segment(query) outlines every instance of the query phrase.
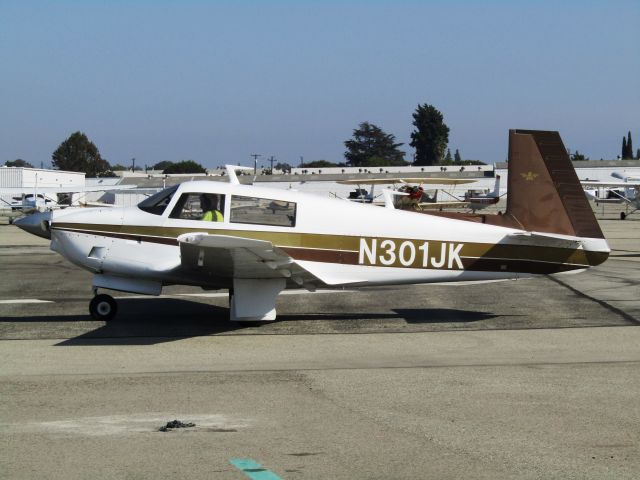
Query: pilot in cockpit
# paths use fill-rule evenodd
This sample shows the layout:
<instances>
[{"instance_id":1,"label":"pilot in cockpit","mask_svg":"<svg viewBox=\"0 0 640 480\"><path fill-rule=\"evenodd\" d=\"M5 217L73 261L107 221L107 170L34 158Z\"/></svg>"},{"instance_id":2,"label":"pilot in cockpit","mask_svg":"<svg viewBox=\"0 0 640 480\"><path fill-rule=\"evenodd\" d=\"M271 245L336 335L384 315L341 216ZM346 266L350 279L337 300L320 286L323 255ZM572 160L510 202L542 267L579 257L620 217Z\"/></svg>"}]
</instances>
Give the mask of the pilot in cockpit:
<instances>
[{"instance_id":1,"label":"pilot in cockpit","mask_svg":"<svg viewBox=\"0 0 640 480\"><path fill-rule=\"evenodd\" d=\"M203 214L200 220L206 221L221 222L224 220L220 205L220 199L219 195L215 194L200 194L200 201L201 207Z\"/></svg>"}]
</instances>

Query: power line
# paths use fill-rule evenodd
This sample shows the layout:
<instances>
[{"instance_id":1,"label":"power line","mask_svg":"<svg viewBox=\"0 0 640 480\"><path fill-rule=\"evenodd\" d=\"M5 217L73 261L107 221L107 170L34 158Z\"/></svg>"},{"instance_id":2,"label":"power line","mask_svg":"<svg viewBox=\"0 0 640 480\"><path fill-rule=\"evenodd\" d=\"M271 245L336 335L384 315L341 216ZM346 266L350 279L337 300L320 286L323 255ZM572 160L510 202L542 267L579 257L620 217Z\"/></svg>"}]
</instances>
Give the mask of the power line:
<instances>
[{"instance_id":1,"label":"power line","mask_svg":"<svg viewBox=\"0 0 640 480\"><path fill-rule=\"evenodd\" d=\"M259 154L251 154L250 156L254 158L254 175L258 174L257 173L257 158L261 157L263 155Z\"/></svg>"}]
</instances>

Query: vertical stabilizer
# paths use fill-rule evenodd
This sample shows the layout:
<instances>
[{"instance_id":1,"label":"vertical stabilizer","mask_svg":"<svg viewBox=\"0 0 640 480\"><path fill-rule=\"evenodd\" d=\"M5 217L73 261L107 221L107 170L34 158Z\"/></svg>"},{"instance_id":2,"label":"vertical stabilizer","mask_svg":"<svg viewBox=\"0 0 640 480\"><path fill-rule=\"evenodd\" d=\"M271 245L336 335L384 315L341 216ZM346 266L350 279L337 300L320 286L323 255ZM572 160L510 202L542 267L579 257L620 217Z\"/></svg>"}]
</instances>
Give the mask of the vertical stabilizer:
<instances>
[{"instance_id":1,"label":"vertical stabilizer","mask_svg":"<svg viewBox=\"0 0 640 480\"><path fill-rule=\"evenodd\" d=\"M496 175L495 183L494 184L494 188L490 195L497 198L500 197L500 185L501 179L500 175Z\"/></svg>"},{"instance_id":2,"label":"vertical stabilizer","mask_svg":"<svg viewBox=\"0 0 640 480\"><path fill-rule=\"evenodd\" d=\"M516 221L525 230L592 238L604 238L596 219L558 132L552 131L518 130L509 130L509 147L507 209L506 215Z\"/></svg>"}]
</instances>

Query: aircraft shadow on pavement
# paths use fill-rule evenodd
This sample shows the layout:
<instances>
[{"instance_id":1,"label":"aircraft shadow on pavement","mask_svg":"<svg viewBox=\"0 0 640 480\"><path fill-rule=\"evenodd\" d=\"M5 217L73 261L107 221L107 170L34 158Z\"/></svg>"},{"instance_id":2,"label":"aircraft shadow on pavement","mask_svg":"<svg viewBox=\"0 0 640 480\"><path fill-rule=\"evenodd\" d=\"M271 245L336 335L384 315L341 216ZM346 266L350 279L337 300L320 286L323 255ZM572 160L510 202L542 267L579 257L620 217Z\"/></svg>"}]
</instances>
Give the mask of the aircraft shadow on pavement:
<instances>
[{"instance_id":1,"label":"aircraft shadow on pavement","mask_svg":"<svg viewBox=\"0 0 640 480\"><path fill-rule=\"evenodd\" d=\"M301 314L281 314L275 322L230 322L228 308L197 301L173 298L145 299L122 298L118 300L119 308L117 317L107 323L93 320L87 315L28 316L2 319L9 322L77 323L79 328L96 323L98 327L57 343L57 346L147 345L176 341L185 338L251 330L256 334L282 334L282 327L287 323L294 326L296 322L336 322L330 329L338 333L355 326L370 323L374 325L397 321L405 322L410 325L448 323L471 323L497 318L496 314L478 311L440 308L410 309L396 309L386 312L336 312ZM288 332L293 334L318 333L302 327L301 331ZM60 327L61 336L74 333L64 330L68 327Z\"/></svg>"},{"instance_id":2,"label":"aircraft shadow on pavement","mask_svg":"<svg viewBox=\"0 0 640 480\"><path fill-rule=\"evenodd\" d=\"M468 323L475 322L497 318L498 314L469 310L438 308L427 309L393 309L409 323L414 324L453 323Z\"/></svg>"},{"instance_id":3,"label":"aircraft shadow on pavement","mask_svg":"<svg viewBox=\"0 0 640 480\"><path fill-rule=\"evenodd\" d=\"M148 345L177 341L184 338L209 335L251 329L258 335L267 333L282 334L280 330L269 331L270 326L276 327L285 323L308 322L326 322L333 323L335 333L344 333L344 329L353 328L352 323L365 324L399 320L412 324L470 323L493 319L498 315L482 312L452 309L398 309L388 313L360 313L281 315L273 322L229 322L228 317L228 309L201 303L167 299L163 310L156 307L160 300L154 302L154 308L145 310L138 315L133 314L137 309L130 309L124 314L94 330L56 344L57 346ZM305 329L294 333L303 334L315 333ZM261 332L261 327L268 330Z\"/></svg>"},{"instance_id":4,"label":"aircraft shadow on pavement","mask_svg":"<svg viewBox=\"0 0 640 480\"><path fill-rule=\"evenodd\" d=\"M174 341L188 337L204 336L219 333L241 330L250 326L228 321L228 308L192 301L168 298L156 299L151 302L145 299L123 299L118 300L119 310L116 318L106 323L102 322L100 327L59 343L56 346L109 345L149 345ZM88 315L81 320L91 321Z\"/></svg>"},{"instance_id":5,"label":"aircraft shadow on pavement","mask_svg":"<svg viewBox=\"0 0 640 480\"><path fill-rule=\"evenodd\" d=\"M411 324L456 323L464 322L462 323L474 322L496 318L498 315L490 313L467 310L435 308L431 309L426 308L424 309L394 309L390 312L386 313L370 313L366 312L350 313L326 313L304 314L279 314L276 322L293 321L370 321L395 320L403 320Z\"/></svg>"}]
</instances>

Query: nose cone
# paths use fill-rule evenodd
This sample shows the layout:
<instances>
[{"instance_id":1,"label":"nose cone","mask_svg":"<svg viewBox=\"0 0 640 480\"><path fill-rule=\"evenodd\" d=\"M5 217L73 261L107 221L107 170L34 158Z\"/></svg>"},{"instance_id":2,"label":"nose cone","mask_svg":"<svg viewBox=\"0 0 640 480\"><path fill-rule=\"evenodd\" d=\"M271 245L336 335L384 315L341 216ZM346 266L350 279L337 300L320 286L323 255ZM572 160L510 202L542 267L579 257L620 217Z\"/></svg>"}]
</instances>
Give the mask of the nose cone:
<instances>
[{"instance_id":1,"label":"nose cone","mask_svg":"<svg viewBox=\"0 0 640 480\"><path fill-rule=\"evenodd\" d=\"M50 228L51 212L42 212L34 213L18 219L13 223L23 230L34 235L48 239L51 239Z\"/></svg>"}]
</instances>

